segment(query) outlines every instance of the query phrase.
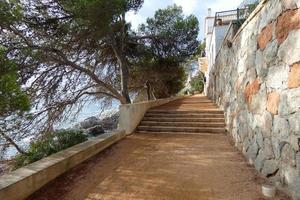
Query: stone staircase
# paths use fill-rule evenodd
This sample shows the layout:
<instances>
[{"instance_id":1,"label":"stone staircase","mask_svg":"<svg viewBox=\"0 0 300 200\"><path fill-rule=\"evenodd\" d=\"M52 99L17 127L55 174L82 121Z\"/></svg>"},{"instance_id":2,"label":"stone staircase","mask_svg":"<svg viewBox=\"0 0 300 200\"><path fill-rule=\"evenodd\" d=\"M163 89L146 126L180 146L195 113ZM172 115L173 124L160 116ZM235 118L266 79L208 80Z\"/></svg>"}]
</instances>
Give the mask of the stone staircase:
<instances>
[{"instance_id":1,"label":"stone staircase","mask_svg":"<svg viewBox=\"0 0 300 200\"><path fill-rule=\"evenodd\" d=\"M145 115L143 119L137 129L137 133L173 133L196 134L207 133L216 134L225 133L225 124L224 115L223 111L219 109L217 105L212 102L211 100L204 96L200 95L197 96L187 97L149 110Z\"/></svg>"}]
</instances>

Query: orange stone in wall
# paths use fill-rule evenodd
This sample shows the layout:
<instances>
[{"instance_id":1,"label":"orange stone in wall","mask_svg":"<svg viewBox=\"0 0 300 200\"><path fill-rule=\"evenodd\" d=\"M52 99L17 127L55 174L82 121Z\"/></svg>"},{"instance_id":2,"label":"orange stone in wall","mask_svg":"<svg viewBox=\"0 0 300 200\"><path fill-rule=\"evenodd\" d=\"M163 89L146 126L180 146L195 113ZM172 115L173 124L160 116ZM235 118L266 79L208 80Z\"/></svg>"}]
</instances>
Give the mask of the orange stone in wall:
<instances>
[{"instance_id":1,"label":"orange stone in wall","mask_svg":"<svg viewBox=\"0 0 300 200\"><path fill-rule=\"evenodd\" d=\"M277 92L273 92L268 94L267 105L267 110L271 113L275 115L279 114L278 113L278 108L280 101L280 96Z\"/></svg>"},{"instance_id":2,"label":"orange stone in wall","mask_svg":"<svg viewBox=\"0 0 300 200\"><path fill-rule=\"evenodd\" d=\"M291 67L290 73L289 71L288 87L291 88L295 88L300 87L300 62L299 62L295 64Z\"/></svg>"},{"instance_id":3,"label":"orange stone in wall","mask_svg":"<svg viewBox=\"0 0 300 200\"><path fill-rule=\"evenodd\" d=\"M256 79L256 80L252 82L253 83L247 85L244 92L245 97L247 100L249 108L250 108L251 103L252 101L252 97L256 94L257 94L260 89L260 83L258 79Z\"/></svg>"},{"instance_id":4,"label":"orange stone in wall","mask_svg":"<svg viewBox=\"0 0 300 200\"><path fill-rule=\"evenodd\" d=\"M284 12L278 17L276 27L275 33L276 31L276 37L279 43L280 44L284 42L288 36L289 32L293 30L300 29L300 9L295 9L297 10L288 10Z\"/></svg>"},{"instance_id":5,"label":"orange stone in wall","mask_svg":"<svg viewBox=\"0 0 300 200\"><path fill-rule=\"evenodd\" d=\"M258 45L261 50L265 49L267 45L271 40L272 42L273 34L273 23L271 23L265 27L261 32L258 37Z\"/></svg>"}]
</instances>

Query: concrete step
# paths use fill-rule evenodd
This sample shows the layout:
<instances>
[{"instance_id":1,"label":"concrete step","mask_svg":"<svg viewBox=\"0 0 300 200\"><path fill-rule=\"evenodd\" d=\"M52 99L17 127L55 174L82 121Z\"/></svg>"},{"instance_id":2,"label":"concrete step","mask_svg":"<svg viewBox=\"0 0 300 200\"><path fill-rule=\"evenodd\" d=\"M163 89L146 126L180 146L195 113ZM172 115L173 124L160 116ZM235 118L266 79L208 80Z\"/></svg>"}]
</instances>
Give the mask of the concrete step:
<instances>
[{"instance_id":1,"label":"concrete step","mask_svg":"<svg viewBox=\"0 0 300 200\"><path fill-rule=\"evenodd\" d=\"M178 114L174 114L158 113L147 113L146 112L145 117L151 117L168 118L222 118L225 116L222 114L213 114L215 113L210 114L194 113Z\"/></svg>"},{"instance_id":2,"label":"concrete step","mask_svg":"<svg viewBox=\"0 0 300 200\"><path fill-rule=\"evenodd\" d=\"M210 127L208 128L190 127L173 127L155 126L139 126L137 129L138 133L139 131L154 132L184 132L201 133L225 133L225 128L214 128Z\"/></svg>"},{"instance_id":3,"label":"concrete step","mask_svg":"<svg viewBox=\"0 0 300 200\"><path fill-rule=\"evenodd\" d=\"M193 106L198 105L204 105L209 106L209 105L213 106L217 106L215 103L211 102L202 102L196 101L194 102L182 102L170 103L167 105L189 105Z\"/></svg>"},{"instance_id":4,"label":"concrete step","mask_svg":"<svg viewBox=\"0 0 300 200\"><path fill-rule=\"evenodd\" d=\"M165 126L170 127L174 126L175 127L223 127L223 128L225 127L225 123L215 122L207 122L203 123L195 122L168 122L150 121L142 121L140 125L143 126Z\"/></svg>"},{"instance_id":5,"label":"concrete step","mask_svg":"<svg viewBox=\"0 0 300 200\"><path fill-rule=\"evenodd\" d=\"M198 103L194 102L196 103L185 104L187 103L183 103L177 104L179 103L174 104L176 103L172 104L169 104L161 106L159 107L172 106L191 106L189 107L198 106L205 106L218 107L217 105L210 103L200 103L196 102Z\"/></svg>"},{"instance_id":6,"label":"concrete step","mask_svg":"<svg viewBox=\"0 0 300 200\"><path fill-rule=\"evenodd\" d=\"M221 133L204 133L188 132L163 132L147 131L137 131L137 133L142 134L166 134L175 135L173 134L178 135L193 135L202 136L216 134L223 134Z\"/></svg>"},{"instance_id":7,"label":"concrete step","mask_svg":"<svg viewBox=\"0 0 300 200\"><path fill-rule=\"evenodd\" d=\"M143 121L149 121L166 122L225 122L224 116L223 118L170 118L164 117L166 118L154 117L144 117Z\"/></svg>"},{"instance_id":8,"label":"concrete step","mask_svg":"<svg viewBox=\"0 0 300 200\"><path fill-rule=\"evenodd\" d=\"M170 104L173 103L191 103L189 102L193 103L195 102L202 103L214 103L214 102L208 99L203 99L199 100L179 100L175 102L170 102Z\"/></svg>"},{"instance_id":9,"label":"concrete step","mask_svg":"<svg viewBox=\"0 0 300 200\"><path fill-rule=\"evenodd\" d=\"M148 113L155 114L159 113L162 114L222 114L222 116L224 112L222 110L216 109L199 110L170 110L156 109L152 109L147 112Z\"/></svg>"}]
</instances>

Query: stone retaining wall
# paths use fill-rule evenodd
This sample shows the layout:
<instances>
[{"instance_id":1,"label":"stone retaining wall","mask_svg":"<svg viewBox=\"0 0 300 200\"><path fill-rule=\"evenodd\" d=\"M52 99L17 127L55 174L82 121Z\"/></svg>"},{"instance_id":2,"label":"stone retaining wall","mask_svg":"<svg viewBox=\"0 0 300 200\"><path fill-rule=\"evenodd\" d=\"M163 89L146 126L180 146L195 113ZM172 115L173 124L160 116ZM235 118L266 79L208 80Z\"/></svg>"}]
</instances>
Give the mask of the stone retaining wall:
<instances>
[{"instance_id":1,"label":"stone retaining wall","mask_svg":"<svg viewBox=\"0 0 300 200\"><path fill-rule=\"evenodd\" d=\"M231 34L235 26L233 23L216 58L216 63L211 71L208 86L207 94L225 110L227 127L235 141L236 145L246 156L259 172L281 186L286 186L291 192L295 200L300 198L300 7L300 0L263 0L251 16L235 35Z\"/></svg>"}]
</instances>

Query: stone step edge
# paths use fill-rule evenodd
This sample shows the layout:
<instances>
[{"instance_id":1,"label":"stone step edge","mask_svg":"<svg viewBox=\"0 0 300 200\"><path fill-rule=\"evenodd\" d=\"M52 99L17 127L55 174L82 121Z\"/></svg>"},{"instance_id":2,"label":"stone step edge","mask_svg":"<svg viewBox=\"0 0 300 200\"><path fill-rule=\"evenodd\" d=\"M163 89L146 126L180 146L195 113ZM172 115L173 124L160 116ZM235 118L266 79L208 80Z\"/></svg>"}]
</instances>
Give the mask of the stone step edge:
<instances>
[{"instance_id":1,"label":"stone step edge","mask_svg":"<svg viewBox=\"0 0 300 200\"><path fill-rule=\"evenodd\" d=\"M207 128L189 127L159 127L161 126L150 127L140 126L136 128L138 129L136 130L141 131L155 131L162 132L160 131L175 132L224 132L226 131L225 127L223 128Z\"/></svg>"},{"instance_id":2,"label":"stone step edge","mask_svg":"<svg viewBox=\"0 0 300 200\"><path fill-rule=\"evenodd\" d=\"M187 122L193 120L198 120L198 122L202 120L204 121L202 122L213 121L219 121L224 120L225 122L225 118L172 118L166 117L162 118L152 117L145 117L144 116L143 121L154 121L169 120L175 120L177 122ZM174 121L170 121L172 122Z\"/></svg>"},{"instance_id":3,"label":"stone step edge","mask_svg":"<svg viewBox=\"0 0 300 200\"><path fill-rule=\"evenodd\" d=\"M222 134L226 134L226 132L222 133L221 132L205 133L201 133L185 132L163 132L147 131L136 131L137 134L159 134L174 135L192 135L205 136L218 135Z\"/></svg>"},{"instance_id":4,"label":"stone step edge","mask_svg":"<svg viewBox=\"0 0 300 200\"><path fill-rule=\"evenodd\" d=\"M169 110L165 109L167 110L159 109L151 109L146 113L193 113L191 114L196 113L212 113L223 114L224 112L223 110L215 109L211 109L189 110Z\"/></svg>"}]
</instances>

